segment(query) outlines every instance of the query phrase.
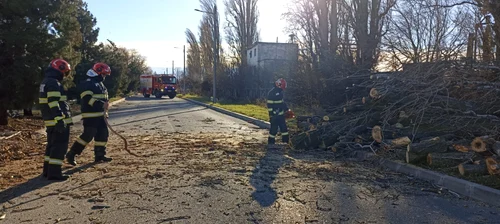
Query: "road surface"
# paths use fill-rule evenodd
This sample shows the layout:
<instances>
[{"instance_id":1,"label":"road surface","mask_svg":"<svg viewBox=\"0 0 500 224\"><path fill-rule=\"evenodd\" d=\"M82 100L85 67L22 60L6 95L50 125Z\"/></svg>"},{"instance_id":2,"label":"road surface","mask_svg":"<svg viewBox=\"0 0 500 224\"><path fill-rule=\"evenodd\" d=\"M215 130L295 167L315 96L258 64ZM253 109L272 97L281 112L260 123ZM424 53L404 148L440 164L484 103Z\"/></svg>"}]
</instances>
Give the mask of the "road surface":
<instances>
[{"instance_id":1,"label":"road surface","mask_svg":"<svg viewBox=\"0 0 500 224\"><path fill-rule=\"evenodd\" d=\"M73 176L66 182L52 183L35 176L25 183L0 192L0 201L5 217L0 223L175 223L418 223L500 223L500 209L478 202L460 198L448 192L435 193L436 187L407 176L381 170L372 164L333 160L333 153L324 151L302 153L285 150L265 150L266 131L245 122L178 99L147 99L140 97L134 97L114 107L110 114L110 121L115 129L127 137L130 149L142 157L131 156L123 150L123 142L111 133L108 155L115 159L108 164L93 164L92 148L88 145L81 157L77 157L80 166L74 167L65 166L65 172ZM72 136L73 140L81 130L81 123L73 127Z\"/></svg>"}]
</instances>

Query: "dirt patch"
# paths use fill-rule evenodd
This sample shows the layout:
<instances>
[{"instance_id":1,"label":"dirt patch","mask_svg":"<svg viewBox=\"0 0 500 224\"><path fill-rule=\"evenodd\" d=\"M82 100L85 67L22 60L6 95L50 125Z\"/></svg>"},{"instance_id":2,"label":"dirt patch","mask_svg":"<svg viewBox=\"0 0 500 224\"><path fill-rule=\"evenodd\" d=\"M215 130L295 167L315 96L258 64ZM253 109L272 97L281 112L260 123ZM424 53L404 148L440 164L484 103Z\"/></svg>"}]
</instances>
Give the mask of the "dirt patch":
<instances>
[{"instance_id":1,"label":"dirt patch","mask_svg":"<svg viewBox=\"0 0 500 224\"><path fill-rule=\"evenodd\" d=\"M23 159L27 157L36 156L45 151L41 149L44 148L45 135L42 133L36 132L44 127L41 118L26 118L22 119L9 119L9 124L6 126L0 126L0 137L4 139L0 139L0 168L10 161Z\"/></svg>"}]
</instances>

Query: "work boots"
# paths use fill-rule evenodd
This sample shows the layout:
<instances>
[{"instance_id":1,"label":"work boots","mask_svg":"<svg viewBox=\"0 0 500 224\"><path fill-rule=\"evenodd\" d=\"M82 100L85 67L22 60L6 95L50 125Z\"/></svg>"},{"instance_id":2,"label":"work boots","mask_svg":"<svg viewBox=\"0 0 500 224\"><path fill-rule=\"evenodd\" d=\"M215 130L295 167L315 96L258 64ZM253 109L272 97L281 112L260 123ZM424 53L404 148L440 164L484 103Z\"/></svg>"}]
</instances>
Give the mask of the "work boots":
<instances>
[{"instance_id":1,"label":"work boots","mask_svg":"<svg viewBox=\"0 0 500 224\"><path fill-rule=\"evenodd\" d=\"M48 167L47 174L47 178L48 180L59 181L64 181L68 179L70 177L67 175L63 175L62 172L61 166L57 165L49 165Z\"/></svg>"},{"instance_id":2,"label":"work boots","mask_svg":"<svg viewBox=\"0 0 500 224\"><path fill-rule=\"evenodd\" d=\"M112 161L112 158L107 157L103 156L97 156L96 155L95 160L96 163L101 162L108 162Z\"/></svg>"},{"instance_id":3,"label":"work boots","mask_svg":"<svg viewBox=\"0 0 500 224\"><path fill-rule=\"evenodd\" d=\"M43 169L42 176L46 178L47 176L49 163L48 162L44 162L43 167Z\"/></svg>"},{"instance_id":4,"label":"work boots","mask_svg":"<svg viewBox=\"0 0 500 224\"><path fill-rule=\"evenodd\" d=\"M71 165L76 166L77 164L76 160L75 159L76 154L72 151L69 151L66 155L67 162Z\"/></svg>"}]
</instances>

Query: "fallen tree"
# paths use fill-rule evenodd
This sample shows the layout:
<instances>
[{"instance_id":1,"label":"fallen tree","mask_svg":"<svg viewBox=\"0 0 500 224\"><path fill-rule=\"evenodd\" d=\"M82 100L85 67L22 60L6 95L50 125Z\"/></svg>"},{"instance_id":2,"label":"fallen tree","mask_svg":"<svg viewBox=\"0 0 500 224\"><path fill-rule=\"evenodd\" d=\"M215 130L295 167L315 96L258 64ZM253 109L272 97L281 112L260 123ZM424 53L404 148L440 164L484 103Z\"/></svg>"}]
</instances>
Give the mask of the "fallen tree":
<instances>
[{"instance_id":1,"label":"fallen tree","mask_svg":"<svg viewBox=\"0 0 500 224\"><path fill-rule=\"evenodd\" d=\"M343 76L334 80L345 85L345 92L340 94L347 96L345 101L340 103L325 105L325 113L312 116L298 116L297 125L301 131L293 136L291 142L294 149L304 150L323 148L329 148L343 155L360 150L370 150L376 153L393 152L400 159L413 164L424 164L436 167L458 167L461 173L481 173L485 170L492 174L498 174L497 164L500 151L500 129L500 73L484 69L470 69L459 63L455 63L445 69L429 69L425 72L406 71L383 75L361 74ZM491 165L487 166L486 158Z\"/></svg>"}]
</instances>

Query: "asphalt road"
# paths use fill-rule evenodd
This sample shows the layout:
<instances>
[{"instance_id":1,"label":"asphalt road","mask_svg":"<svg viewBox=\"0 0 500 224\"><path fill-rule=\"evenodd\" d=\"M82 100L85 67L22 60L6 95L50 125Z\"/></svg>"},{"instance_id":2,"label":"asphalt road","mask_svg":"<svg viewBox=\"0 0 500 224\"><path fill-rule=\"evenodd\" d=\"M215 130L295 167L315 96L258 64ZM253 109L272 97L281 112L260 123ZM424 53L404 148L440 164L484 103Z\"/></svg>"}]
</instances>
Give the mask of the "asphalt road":
<instances>
[{"instance_id":1,"label":"asphalt road","mask_svg":"<svg viewBox=\"0 0 500 224\"><path fill-rule=\"evenodd\" d=\"M141 97L134 97L114 107L110 113L110 121L114 129L126 136L130 149L142 157L134 157L124 152L122 140L112 134L109 142L108 155L115 159L109 164L93 164L92 148L88 146L83 155L77 159L81 165L75 168L65 166L65 172L73 175L69 181L58 183L52 183L36 177L23 184L0 192L0 201L5 217L0 223L229 223L454 223L500 223L500 208L458 197L445 191L437 192L438 188L407 176L381 170L371 164L333 160L333 153L322 151L301 153L284 150L266 150L264 145L267 135L266 131L245 122L178 99L145 99ZM80 124L72 130L72 138L76 137L81 130Z\"/></svg>"}]
</instances>

